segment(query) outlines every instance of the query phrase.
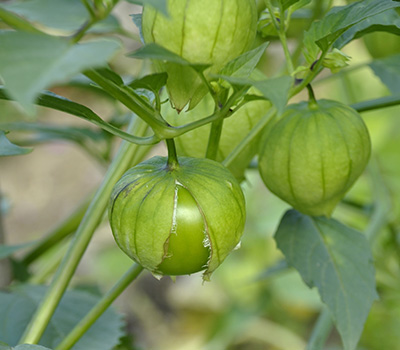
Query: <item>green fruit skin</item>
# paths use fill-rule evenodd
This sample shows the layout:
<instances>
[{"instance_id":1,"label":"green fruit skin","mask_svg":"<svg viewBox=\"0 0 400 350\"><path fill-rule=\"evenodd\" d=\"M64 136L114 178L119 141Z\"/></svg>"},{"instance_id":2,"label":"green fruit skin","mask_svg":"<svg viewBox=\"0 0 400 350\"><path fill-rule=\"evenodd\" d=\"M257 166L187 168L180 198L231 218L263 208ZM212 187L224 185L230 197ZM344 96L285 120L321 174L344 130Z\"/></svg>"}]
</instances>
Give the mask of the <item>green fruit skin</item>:
<instances>
[{"instance_id":1,"label":"green fruit skin","mask_svg":"<svg viewBox=\"0 0 400 350\"><path fill-rule=\"evenodd\" d=\"M157 156L143 162L127 171L114 187L109 206L109 220L114 237L119 247L131 258L156 275L183 275L205 270L203 277L207 279L226 257L238 244L244 229L246 212L244 197L239 184L230 172L219 163L211 160L179 157L179 166L172 169L168 167L166 158Z\"/></svg>"},{"instance_id":2,"label":"green fruit skin","mask_svg":"<svg viewBox=\"0 0 400 350\"><path fill-rule=\"evenodd\" d=\"M353 109L336 101L326 100L319 100L316 104L305 102L289 106L281 118L266 128L260 144L259 157L259 168L260 174L266 186L275 194L301 212L313 216L330 216L333 210L337 204L365 169L370 156L371 148L369 133L360 115Z\"/></svg>"},{"instance_id":3,"label":"green fruit skin","mask_svg":"<svg viewBox=\"0 0 400 350\"><path fill-rule=\"evenodd\" d=\"M216 160L220 162L224 160L244 138L262 117L267 113L271 106L270 102L261 100L249 102L224 121ZM201 158L205 157L211 127L211 123L204 126L193 130L180 136L175 139L177 151L179 155L191 157ZM207 95L194 109L183 114L179 114L167 104L165 104L163 114L165 118L171 125L178 126L198 120L213 113L214 107L214 102L211 96ZM243 180L245 170L258 151L259 138L257 138L244 149L233 163L228 168L239 181Z\"/></svg>"},{"instance_id":4,"label":"green fruit skin","mask_svg":"<svg viewBox=\"0 0 400 350\"><path fill-rule=\"evenodd\" d=\"M149 6L145 6L142 18L142 32L145 43L156 43L177 54L191 63L212 65L205 71L206 75L217 72L228 62L248 50L255 39L257 19L257 11L255 0L168 0L167 2L170 18L166 17ZM174 107L180 111L190 102L189 109L193 108L202 98L206 94L207 90L195 71L191 68L172 63L157 62L155 67L159 71L166 71L168 75L167 88Z\"/></svg>"}]
</instances>

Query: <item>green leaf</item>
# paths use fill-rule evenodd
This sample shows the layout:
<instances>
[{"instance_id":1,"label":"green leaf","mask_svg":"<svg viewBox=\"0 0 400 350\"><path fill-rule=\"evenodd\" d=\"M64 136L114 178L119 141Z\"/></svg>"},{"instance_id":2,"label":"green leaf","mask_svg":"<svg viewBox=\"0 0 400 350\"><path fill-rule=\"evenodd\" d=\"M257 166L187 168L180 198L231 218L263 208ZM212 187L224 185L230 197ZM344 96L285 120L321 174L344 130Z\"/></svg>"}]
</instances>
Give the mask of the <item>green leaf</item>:
<instances>
[{"instance_id":1,"label":"green leaf","mask_svg":"<svg viewBox=\"0 0 400 350\"><path fill-rule=\"evenodd\" d=\"M156 60L165 61L178 64L184 66L189 66L198 71L203 71L211 65L207 64L203 64L201 63L197 64L193 64L176 54L155 43L151 43L144 46L138 50L128 55L130 57L138 59L151 59Z\"/></svg>"},{"instance_id":2,"label":"green leaf","mask_svg":"<svg viewBox=\"0 0 400 350\"><path fill-rule=\"evenodd\" d=\"M33 150L30 148L24 148L16 145L12 143L8 140L4 131L0 130L0 156L8 156L21 155L26 154L31 152Z\"/></svg>"},{"instance_id":3,"label":"green leaf","mask_svg":"<svg viewBox=\"0 0 400 350\"><path fill-rule=\"evenodd\" d=\"M134 89L138 89L140 88L147 89L156 93L158 93L161 88L166 85L168 75L166 74L168 73L155 73L133 81L129 84L130 87Z\"/></svg>"},{"instance_id":4,"label":"green leaf","mask_svg":"<svg viewBox=\"0 0 400 350\"><path fill-rule=\"evenodd\" d=\"M391 56L385 58L372 61L369 65L374 72L389 89L393 94L400 93L400 54Z\"/></svg>"},{"instance_id":5,"label":"green leaf","mask_svg":"<svg viewBox=\"0 0 400 350\"><path fill-rule=\"evenodd\" d=\"M389 10L368 18L354 26L348 30L342 35L339 38L334 44L334 47L339 48L343 47L352 40L356 39L374 31L383 31L390 32L395 34L400 35L400 15L394 10Z\"/></svg>"},{"instance_id":6,"label":"green leaf","mask_svg":"<svg viewBox=\"0 0 400 350\"><path fill-rule=\"evenodd\" d=\"M275 236L278 247L284 254L289 264L297 269L305 282L310 288L316 286L323 302L327 305L342 339L345 350L354 350L360 337L367 317L372 304L378 297L375 287L374 270L370 248L366 236L351 228L345 226L336 220L323 217L310 217L293 210L289 210L282 219Z\"/></svg>"},{"instance_id":7,"label":"green leaf","mask_svg":"<svg viewBox=\"0 0 400 350\"><path fill-rule=\"evenodd\" d=\"M328 50L331 45L347 30L358 23L368 18L390 9L400 7L400 3L392 0L364 0L339 8L334 8L321 20L312 24L309 30L305 33L304 40L305 49L304 53L308 63L311 64L316 60L319 52Z\"/></svg>"},{"instance_id":8,"label":"green leaf","mask_svg":"<svg viewBox=\"0 0 400 350\"><path fill-rule=\"evenodd\" d=\"M31 241L31 242L24 243L16 245L0 245L0 260L8 257L12 255L17 251L31 247L37 244L39 242L35 241Z\"/></svg>"},{"instance_id":9,"label":"green leaf","mask_svg":"<svg viewBox=\"0 0 400 350\"><path fill-rule=\"evenodd\" d=\"M121 47L118 42L111 40L102 40L73 45L62 39L46 35L40 35L22 32L2 31L0 35L0 75L10 96L22 105L26 111L32 113L34 109L32 104L40 91L54 84L65 80L74 76L85 69L104 66L109 58Z\"/></svg>"},{"instance_id":10,"label":"green leaf","mask_svg":"<svg viewBox=\"0 0 400 350\"><path fill-rule=\"evenodd\" d=\"M283 110L287 104L289 92L292 86L293 82L293 78L288 76L281 77L264 80L252 80L243 78L218 75L215 76L225 80L234 86L253 86L261 92L264 97L272 102L277 109L279 115Z\"/></svg>"},{"instance_id":11,"label":"green leaf","mask_svg":"<svg viewBox=\"0 0 400 350\"><path fill-rule=\"evenodd\" d=\"M169 15L167 7L167 0L126 0L129 2L135 4L141 5L143 6L148 5L153 7L158 11L162 13L166 16L170 16Z\"/></svg>"},{"instance_id":12,"label":"green leaf","mask_svg":"<svg viewBox=\"0 0 400 350\"><path fill-rule=\"evenodd\" d=\"M220 72L221 75L237 77L248 78L252 72L253 72L261 57L264 53L270 42L266 42L258 47L241 55L227 63L227 64Z\"/></svg>"},{"instance_id":13,"label":"green leaf","mask_svg":"<svg viewBox=\"0 0 400 350\"><path fill-rule=\"evenodd\" d=\"M59 30L64 34L70 34L78 30L90 17L88 12L80 0L30 0L28 1L14 1L0 5L2 7L19 15L33 23L39 23L45 27ZM109 15L105 20L101 21L91 28L91 32L108 32L117 31L120 29L120 25L115 17Z\"/></svg>"},{"instance_id":14,"label":"green leaf","mask_svg":"<svg viewBox=\"0 0 400 350\"><path fill-rule=\"evenodd\" d=\"M85 106L69 100L61 96L59 96L51 92L45 92L39 96L36 103L41 106L50 108L71 114L90 122L98 126L114 135L118 136L130 142L137 143L141 143L141 141L150 141L151 138L138 138L130 134L123 131L117 127L104 121L96 114L92 110ZM10 100L10 98L4 93L4 88L0 87L0 99Z\"/></svg>"},{"instance_id":15,"label":"green leaf","mask_svg":"<svg viewBox=\"0 0 400 350\"><path fill-rule=\"evenodd\" d=\"M0 324L0 339L13 346L17 344L19 339L27 325L36 308L46 291L46 287L42 286L35 286L24 285L14 288L11 293L0 292L0 315L7 315ZM62 299L43 336L40 341L40 345L50 348L54 348L90 310L99 300L99 297L93 295L83 291L67 291ZM122 334L121 328L123 324L119 315L115 313L112 309L108 309L84 335L77 343L74 347L74 350L86 350L90 349L103 350L109 350L119 343L117 342ZM16 349L20 350L18 346Z\"/></svg>"}]
</instances>

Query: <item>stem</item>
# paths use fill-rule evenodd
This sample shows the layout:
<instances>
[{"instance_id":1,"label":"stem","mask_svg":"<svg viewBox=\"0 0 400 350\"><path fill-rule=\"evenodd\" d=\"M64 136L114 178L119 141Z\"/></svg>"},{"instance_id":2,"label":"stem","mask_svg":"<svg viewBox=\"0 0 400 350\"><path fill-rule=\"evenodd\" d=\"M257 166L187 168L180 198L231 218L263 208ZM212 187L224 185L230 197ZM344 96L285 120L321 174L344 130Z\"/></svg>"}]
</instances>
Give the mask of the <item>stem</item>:
<instances>
[{"instance_id":1,"label":"stem","mask_svg":"<svg viewBox=\"0 0 400 350\"><path fill-rule=\"evenodd\" d=\"M10 260L8 259L2 259L4 260L0 260L0 289L3 287L7 286L11 281L11 269ZM0 245L4 244L5 242L5 233L3 224L2 205L2 195L0 191Z\"/></svg>"},{"instance_id":2,"label":"stem","mask_svg":"<svg viewBox=\"0 0 400 350\"><path fill-rule=\"evenodd\" d=\"M400 105L400 95L396 95L398 96L389 96L377 99L365 101L358 103L352 105L351 107L355 109L359 112L364 112L378 109L396 106Z\"/></svg>"},{"instance_id":3,"label":"stem","mask_svg":"<svg viewBox=\"0 0 400 350\"><path fill-rule=\"evenodd\" d=\"M236 158L245 148L249 144L258 137L267 124L276 112L276 108L271 108L258 122L241 142L234 149L222 163L224 166L228 167L234 162Z\"/></svg>"},{"instance_id":4,"label":"stem","mask_svg":"<svg viewBox=\"0 0 400 350\"><path fill-rule=\"evenodd\" d=\"M128 287L130 283L136 279L138 275L142 272L143 268L144 267L134 264L125 274L109 292L102 297L102 298L91 310L73 329L62 341L54 350L68 350L72 348L79 340L85 333L96 321L108 308L117 297Z\"/></svg>"},{"instance_id":5,"label":"stem","mask_svg":"<svg viewBox=\"0 0 400 350\"><path fill-rule=\"evenodd\" d=\"M280 23L277 21L273 13L273 8L270 0L265 0L266 6L269 12L270 12L271 18L276 30L278 33L284 53L286 61L286 63L289 74L293 74L294 68L290 52L288 47L286 34L285 21L285 15L282 6L280 6Z\"/></svg>"},{"instance_id":6,"label":"stem","mask_svg":"<svg viewBox=\"0 0 400 350\"><path fill-rule=\"evenodd\" d=\"M29 265L46 252L51 248L77 229L89 205L92 195L83 202L73 213L43 238L38 245L29 252L21 261L25 265Z\"/></svg>"},{"instance_id":7,"label":"stem","mask_svg":"<svg viewBox=\"0 0 400 350\"><path fill-rule=\"evenodd\" d=\"M212 123L206 152L206 158L208 158L212 160L216 160L218 152L218 149L222 131L223 123L223 119L219 120Z\"/></svg>"},{"instance_id":8,"label":"stem","mask_svg":"<svg viewBox=\"0 0 400 350\"><path fill-rule=\"evenodd\" d=\"M324 350L324 345L331 331L333 326L333 322L330 314L328 309L324 308L322 312L320 313L319 317L310 337L306 350Z\"/></svg>"},{"instance_id":9,"label":"stem","mask_svg":"<svg viewBox=\"0 0 400 350\"><path fill-rule=\"evenodd\" d=\"M44 34L44 33L35 27L28 21L14 13L5 9L1 7L0 8L0 18L1 20L12 28L26 32L37 34Z\"/></svg>"},{"instance_id":10,"label":"stem","mask_svg":"<svg viewBox=\"0 0 400 350\"><path fill-rule=\"evenodd\" d=\"M316 100L314 92L310 83L309 85L308 83L307 88L309 96L309 105L310 107L317 106L317 100Z\"/></svg>"},{"instance_id":11,"label":"stem","mask_svg":"<svg viewBox=\"0 0 400 350\"><path fill-rule=\"evenodd\" d=\"M179 167L178 159L177 155L176 150L174 139L166 139L166 141L168 152L168 168L172 170L177 168L178 167Z\"/></svg>"},{"instance_id":12,"label":"stem","mask_svg":"<svg viewBox=\"0 0 400 350\"><path fill-rule=\"evenodd\" d=\"M125 142L123 142L107 173L101 185L95 195L72 241L68 251L55 275L51 284L47 292L32 318L19 343L37 344L46 328L71 279L92 237L94 232L101 220L109 199L113 186L126 170L136 156L136 152L139 146ZM143 135L147 130L147 126L138 119L134 119L131 123L128 129L131 133L135 128L139 134Z\"/></svg>"}]
</instances>

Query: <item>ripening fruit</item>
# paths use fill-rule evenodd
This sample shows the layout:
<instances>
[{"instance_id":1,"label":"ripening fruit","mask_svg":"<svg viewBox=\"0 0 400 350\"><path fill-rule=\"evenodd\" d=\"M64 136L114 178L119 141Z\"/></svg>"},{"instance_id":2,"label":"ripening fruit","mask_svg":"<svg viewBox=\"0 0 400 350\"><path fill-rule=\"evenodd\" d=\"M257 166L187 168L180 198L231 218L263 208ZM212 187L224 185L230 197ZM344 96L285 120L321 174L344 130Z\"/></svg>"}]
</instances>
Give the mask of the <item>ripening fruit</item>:
<instances>
[{"instance_id":1,"label":"ripening fruit","mask_svg":"<svg viewBox=\"0 0 400 350\"><path fill-rule=\"evenodd\" d=\"M327 100L320 100L315 103L309 103L305 102L289 106L279 120L267 127L260 143L259 158L259 168L260 174L266 186L279 197L289 203L296 209L305 214L313 216L330 216L334 208L365 169L370 156L371 148L369 133L360 115L353 109L339 102Z\"/></svg>"},{"instance_id":2,"label":"ripening fruit","mask_svg":"<svg viewBox=\"0 0 400 350\"><path fill-rule=\"evenodd\" d=\"M239 243L245 225L245 203L243 194L239 184L228 170L219 163L211 160L180 157L178 166L170 168L165 157L154 157L128 170L114 187L109 206L109 220L115 240L121 249L130 257L156 275L183 275L205 270L203 276L207 279L210 275Z\"/></svg>"},{"instance_id":3,"label":"ripening fruit","mask_svg":"<svg viewBox=\"0 0 400 350\"><path fill-rule=\"evenodd\" d=\"M257 8L254 0L168 0L167 4L170 15L169 19L150 6L145 6L142 18L142 31L145 43L155 43L182 57L191 63L212 65L205 72L206 76L217 72L231 60L248 50L255 39L257 19ZM204 96L208 90L191 67L159 61L155 63L157 71L164 71L168 73L167 89L173 106L180 112L189 102L189 109L193 108Z\"/></svg>"}]
</instances>

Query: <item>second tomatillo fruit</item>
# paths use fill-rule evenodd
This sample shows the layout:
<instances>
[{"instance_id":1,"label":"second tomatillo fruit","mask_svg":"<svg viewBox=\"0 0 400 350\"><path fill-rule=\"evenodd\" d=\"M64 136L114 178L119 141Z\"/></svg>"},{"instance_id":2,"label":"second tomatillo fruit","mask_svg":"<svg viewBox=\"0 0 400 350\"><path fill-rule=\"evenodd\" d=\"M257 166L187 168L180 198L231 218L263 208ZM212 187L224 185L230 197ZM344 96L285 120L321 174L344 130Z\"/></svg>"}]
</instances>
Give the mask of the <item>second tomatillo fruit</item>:
<instances>
[{"instance_id":1,"label":"second tomatillo fruit","mask_svg":"<svg viewBox=\"0 0 400 350\"><path fill-rule=\"evenodd\" d=\"M287 202L302 213L313 216L330 216L335 207L365 169L370 156L371 148L369 133L360 115L352 108L339 102L328 100L320 100L316 102L304 102L288 106L281 118L267 127L260 143L259 158L259 169L261 177L268 188L279 197Z\"/></svg>"}]
</instances>

